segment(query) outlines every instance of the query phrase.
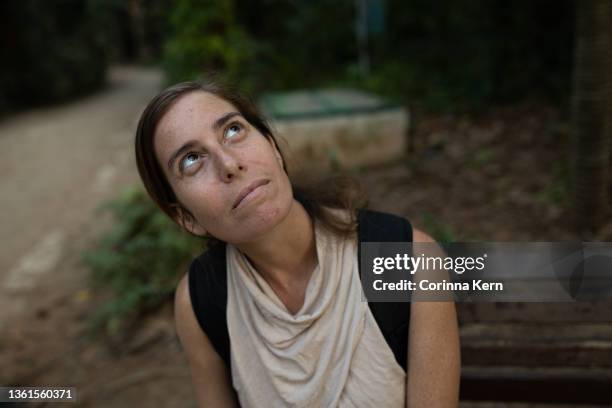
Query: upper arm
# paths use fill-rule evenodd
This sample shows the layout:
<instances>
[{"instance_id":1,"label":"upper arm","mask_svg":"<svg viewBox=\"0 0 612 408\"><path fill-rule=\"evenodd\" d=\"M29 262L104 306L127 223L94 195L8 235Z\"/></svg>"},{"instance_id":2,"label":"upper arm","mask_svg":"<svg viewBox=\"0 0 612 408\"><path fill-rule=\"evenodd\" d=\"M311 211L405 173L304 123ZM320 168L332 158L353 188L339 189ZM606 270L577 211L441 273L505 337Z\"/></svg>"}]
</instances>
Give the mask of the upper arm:
<instances>
[{"instance_id":1,"label":"upper arm","mask_svg":"<svg viewBox=\"0 0 612 408\"><path fill-rule=\"evenodd\" d=\"M407 406L411 408L416 407L458 407L460 371L460 352L458 326L454 301L413 301L411 305L408 352L407 373ZM441 249L429 235L417 229L413 229L413 240L418 248L418 243L426 243L420 248L435 256L445 256Z\"/></svg>"},{"instance_id":2,"label":"upper arm","mask_svg":"<svg viewBox=\"0 0 612 408\"><path fill-rule=\"evenodd\" d=\"M175 324L178 335L189 362L193 382L199 407L230 407L237 406L228 371L222 359L214 349L209 339L199 325L194 313L190 297L188 275L185 275L178 284L175 295Z\"/></svg>"}]
</instances>

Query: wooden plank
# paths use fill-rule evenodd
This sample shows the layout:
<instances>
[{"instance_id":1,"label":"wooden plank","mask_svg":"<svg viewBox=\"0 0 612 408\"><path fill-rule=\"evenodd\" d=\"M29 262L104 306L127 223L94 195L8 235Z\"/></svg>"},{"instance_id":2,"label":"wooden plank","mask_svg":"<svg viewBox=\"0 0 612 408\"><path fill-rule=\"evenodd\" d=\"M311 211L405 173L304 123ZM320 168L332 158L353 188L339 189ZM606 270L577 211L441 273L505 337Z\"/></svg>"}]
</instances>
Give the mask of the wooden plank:
<instances>
[{"instance_id":1,"label":"wooden plank","mask_svg":"<svg viewBox=\"0 0 612 408\"><path fill-rule=\"evenodd\" d=\"M467 365L490 366L528 366L539 367L543 366L590 367L612 367L612 323L557 324L513 323L473 323L461 325L462 362Z\"/></svg>"},{"instance_id":2,"label":"wooden plank","mask_svg":"<svg viewBox=\"0 0 612 408\"><path fill-rule=\"evenodd\" d=\"M580 302L546 303L508 302L484 303L458 302L457 306L460 322L465 324L472 323L539 323L543 324L560 323L612 323L612 302Z\"/></svg>"},{"instance_id":3,"label":"wooden plank","mask_svg":"<svg viewBox=\"0 0 612 408\"><path fill-rule=\"evenodd\" d=\"M540 403L584 404L612 406L612 370L608 369L579 368L536 368L514 367L488 367L466 366L462 368L460 397L462 401L482 401Z\"/></svg>"}]
</instances>

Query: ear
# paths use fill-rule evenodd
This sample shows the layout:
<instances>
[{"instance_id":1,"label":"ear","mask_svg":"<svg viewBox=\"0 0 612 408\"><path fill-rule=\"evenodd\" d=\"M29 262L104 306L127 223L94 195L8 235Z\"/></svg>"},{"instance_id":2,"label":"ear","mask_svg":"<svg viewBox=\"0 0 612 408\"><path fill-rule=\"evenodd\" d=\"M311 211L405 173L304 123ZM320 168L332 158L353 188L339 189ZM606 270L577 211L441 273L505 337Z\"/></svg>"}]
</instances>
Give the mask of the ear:
<instances>
[{"instance_id":1,"label":"ear","mask_svg":"<svg viewBox=\"0 0 612 408\"><path fill-rule=\"evenodd\" d=\"M203 236L207 235L207 231L188 213L181 206L177 204L173 204L172 206L174 209L175 215L174 220L185 229L195 235L199 236Z\"/></svg>"}]
</instances>

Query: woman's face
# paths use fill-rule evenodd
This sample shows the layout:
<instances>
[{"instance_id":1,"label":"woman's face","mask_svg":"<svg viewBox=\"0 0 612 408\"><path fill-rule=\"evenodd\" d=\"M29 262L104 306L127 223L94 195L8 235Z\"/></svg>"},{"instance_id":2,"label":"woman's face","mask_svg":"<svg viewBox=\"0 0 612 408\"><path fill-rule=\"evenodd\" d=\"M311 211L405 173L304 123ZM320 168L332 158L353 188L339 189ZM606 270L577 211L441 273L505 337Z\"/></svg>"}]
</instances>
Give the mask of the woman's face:
<instances>
[{"instance_id":1,"label":"woman's face","mask_svg":"<svg viewBox=\"0 0 612 408\"><path fill-rule=\"evenodd\" d=\"M290 182L282 166L282 159L275 145L245 120L234 106L213 94L199 91L183 95L159 121L154 137L155 154L177 198L194 216L194 221L184 217L184 225L194 234L201 235L208 233L219 239L234 244L252 241L278 224L288 213L294 200ZM244 197L249 187L258 187ZM181 214L176 219L181 222Z\"/></svg>"}]
</instances>

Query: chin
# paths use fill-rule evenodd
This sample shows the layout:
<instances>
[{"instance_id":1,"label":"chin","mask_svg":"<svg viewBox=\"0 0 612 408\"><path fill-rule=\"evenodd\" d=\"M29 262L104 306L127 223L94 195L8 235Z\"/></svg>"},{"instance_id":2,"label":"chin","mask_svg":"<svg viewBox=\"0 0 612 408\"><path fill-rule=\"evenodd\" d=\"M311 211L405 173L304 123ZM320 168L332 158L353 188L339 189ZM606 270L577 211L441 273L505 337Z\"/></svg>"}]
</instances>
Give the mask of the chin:
<instances>
[{"instance_id":1,"label":"chin","mask_svg":"<svg viewBox=\"0 0 612 408\"><path fill-rule=\"evenodd\" d=\"M284 200L273 203L263 203L247 218L242 220L235 231L239 231L239 236L233 236L234 240L229 240L235 243L252 241L267 233L284 220L290 213L294 204L293 197L290 197L290 200Z\"/></svg>"}]
</instances>

